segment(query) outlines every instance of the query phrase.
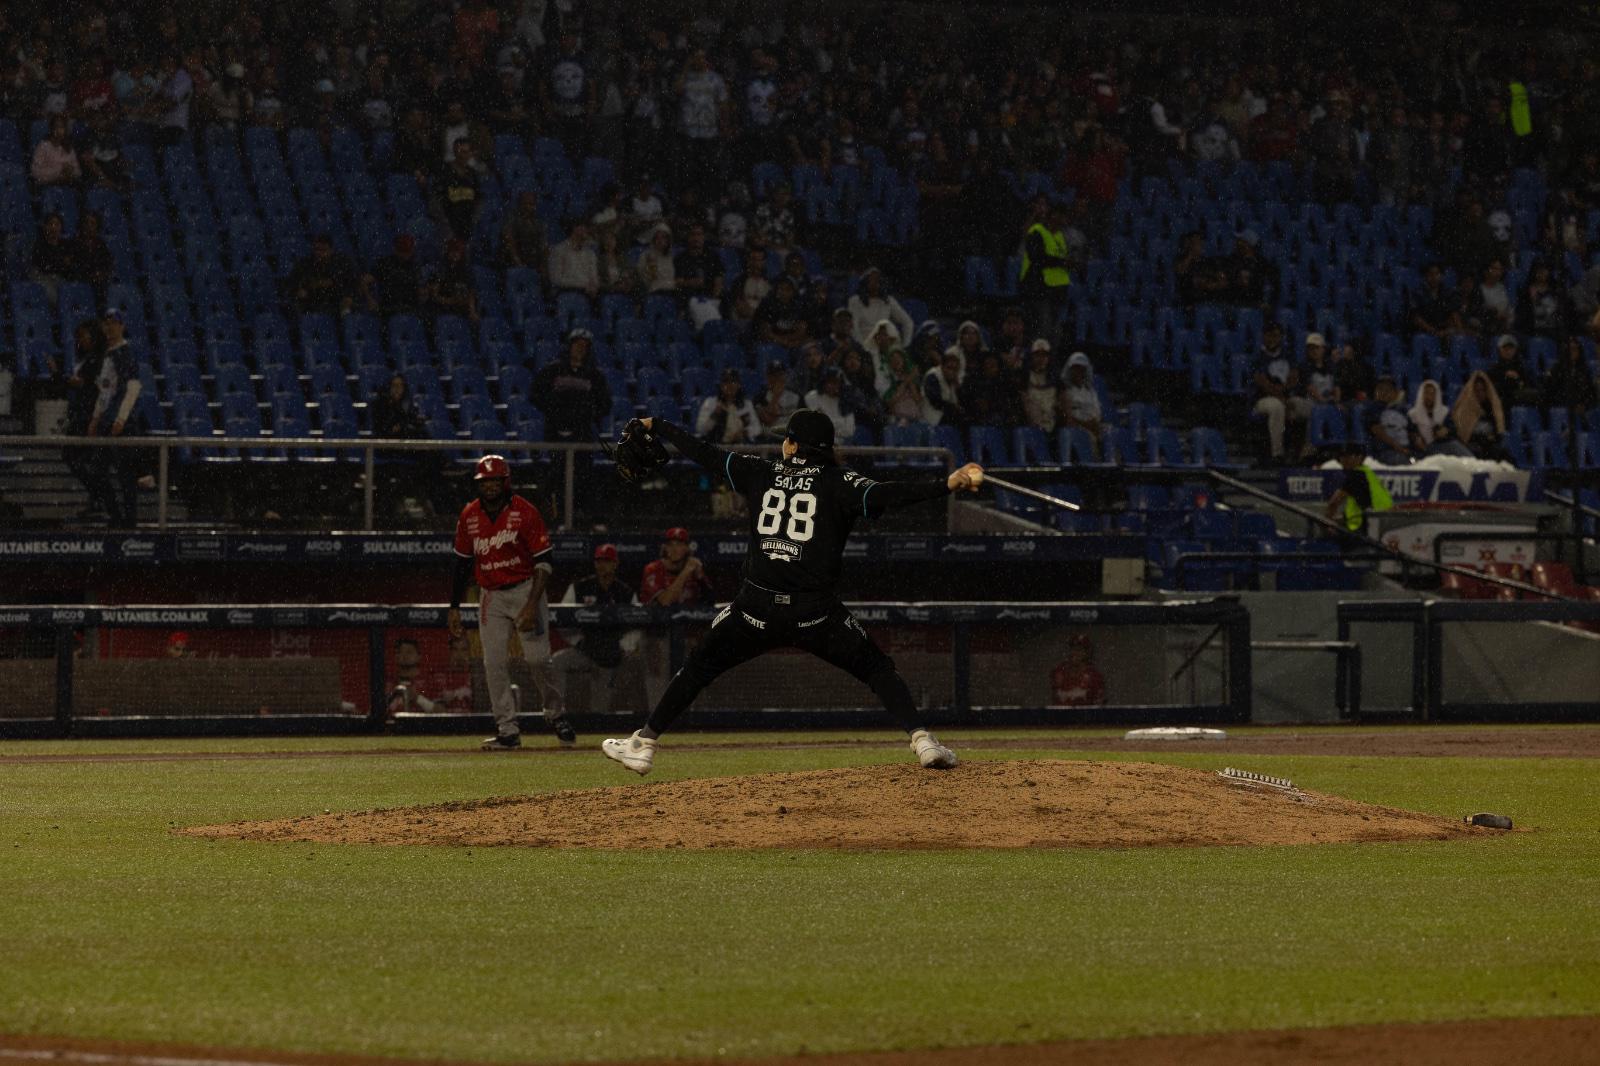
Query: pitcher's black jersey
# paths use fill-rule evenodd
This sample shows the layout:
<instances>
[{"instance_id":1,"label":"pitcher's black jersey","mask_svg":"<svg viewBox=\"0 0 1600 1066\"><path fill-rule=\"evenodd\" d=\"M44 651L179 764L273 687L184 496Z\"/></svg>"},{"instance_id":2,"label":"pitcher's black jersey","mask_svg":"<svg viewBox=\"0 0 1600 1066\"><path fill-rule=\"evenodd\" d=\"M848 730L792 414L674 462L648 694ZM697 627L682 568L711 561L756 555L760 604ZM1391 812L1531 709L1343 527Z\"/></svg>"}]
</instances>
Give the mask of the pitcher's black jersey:
<instances>
[{"instance_id":1,"label":"pitcher's black jersey","mask_svg":"<svg viewBox=\"0 0 1600 1066\"><path fill-rule=\"evenodd\" d=\"M857 518L879 516L890 510L946 496L950 491L944 476L929 482L876 481L845 467L798 458L768 459L752 455L726 452L696 438L671 423L656 418L655 427L663 437L683 454L724 479L747 503L750 525L744 576L749 583L773 592L803 594L832 593L839 579L845 544Z\"/></svg>"},{"instance_id":2,"label":"pitcher's black jersey","mask_svg":"<svg viewBox=\"0 0 1600 1066\"><path fill-rule=\"evenodd\" d=\"M864 515L876 482L849 469L794 458L773 460L750 455L729 453L725 461L725 476L731 487L745 499L751 519L744 575L752 583L776 592L810 593L831 591L838 582L845 545L856 519Z\"/></svg>"}]
</instances>

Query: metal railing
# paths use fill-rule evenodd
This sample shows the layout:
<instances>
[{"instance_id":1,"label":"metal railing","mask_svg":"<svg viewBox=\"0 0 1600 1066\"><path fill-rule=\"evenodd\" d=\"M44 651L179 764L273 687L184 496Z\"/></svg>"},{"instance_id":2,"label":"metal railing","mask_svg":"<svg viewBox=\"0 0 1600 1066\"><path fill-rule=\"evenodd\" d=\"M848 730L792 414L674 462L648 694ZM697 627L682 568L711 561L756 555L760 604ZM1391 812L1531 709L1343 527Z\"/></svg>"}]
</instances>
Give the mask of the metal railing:
<instances>
[{"instance_id":1,"label":"metal railing","mask_svg":"<svg viewBox=\"0 0 1600 1066\"><path fill-rule=\"evenodd\" d=\"M174 449L246 451L262 449L317 453L306 458L322 462L339 461L325 452L359 453L363 476L363 531L375 529L377 453L487 453L530 457L545 453L561 456L564 485L559 529L570 530L574 506L576 456L604 452L598 443L455 440L416 440L371 438L283 437L196 437L153 434L133 437L0 436L0 448L60 448L137 449L156 451L157 530L169 529L169 509ZM888 456L920 456L941 462L947 471L955 469L957 457L947 448L919 446L840 446L840 458ZM758 454L776 454L781 450L778 444L751 445L738 450Z\"/></svg>"}]
</instances>

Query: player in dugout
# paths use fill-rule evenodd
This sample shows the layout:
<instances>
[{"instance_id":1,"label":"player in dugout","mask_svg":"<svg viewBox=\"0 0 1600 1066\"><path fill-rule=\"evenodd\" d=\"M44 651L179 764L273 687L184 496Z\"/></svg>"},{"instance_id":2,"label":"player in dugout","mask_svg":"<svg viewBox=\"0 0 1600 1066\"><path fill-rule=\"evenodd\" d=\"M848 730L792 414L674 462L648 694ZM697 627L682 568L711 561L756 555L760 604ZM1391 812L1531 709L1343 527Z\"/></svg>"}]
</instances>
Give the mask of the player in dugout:
<instances>
[{"instance_id":1,"label":"player in dugout","mask_svg":"<svg viewBox=\"0 0 1600 1066\"><path fill-rule=\"evenodd\" d=\"M910 746L923 768L955 768L958 757L927 730L903 676L837 597L844 545L854 522L961 490L976 491L982 483L983 469L973 462L934 482L877 482L839 464L834 452L835 424L821 411L800 409L789 418L780 460L724 451L663 420L647 418L630 424L627 433L655 434L729 485L747 501L751 522L742 584L732 603L716 616L707 635L673 678L643 727L626 738L604 740L603 754L641 775L650 772L659 737L715 677L767 651L783 647L798 647L852 674L874 691L896 723L910 735Z\"/></svg>"}]
</instances>

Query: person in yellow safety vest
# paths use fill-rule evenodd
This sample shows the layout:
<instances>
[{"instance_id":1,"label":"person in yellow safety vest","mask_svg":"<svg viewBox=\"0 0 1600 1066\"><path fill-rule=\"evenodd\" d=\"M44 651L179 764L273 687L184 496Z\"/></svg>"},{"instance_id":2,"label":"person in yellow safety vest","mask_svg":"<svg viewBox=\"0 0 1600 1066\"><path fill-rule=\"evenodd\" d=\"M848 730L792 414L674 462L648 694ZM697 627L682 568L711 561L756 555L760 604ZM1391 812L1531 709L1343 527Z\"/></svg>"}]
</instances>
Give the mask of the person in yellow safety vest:
<instances>
[{"instance_id":1,"label":"person in yellow safety vest","mask_svg":"<svg viewBox=\"0 0 1600 1066\"><path fill-rule=\"evenodd\" d=\"M1529 93L1525 84L1520 81L1514 80L1509 83L1509 115L1511 128L1516 137L1521 138L1529 136L1533 130Z\"/></svg>"},{"instance_id":2,"label":"person in yellow safety vest","mask_svg":"<svg viewBox=\"0 0 1600 1066\"><path fill-rule=\"evenodd\" d=\"M1063 231L1066 219L1063 206L1051 202L1042 221L1037 221L1026 231L1018 283L1018 292L1029 308L1029 324L1033 338L1050 341L1053 348L1059 348L1056 335L1057 321L1066 304L1066 294L1071 281L1067 260L1068 249Z\"/></svg>"},{"instance_id":3,"label":"person in yellow safety vest","mask_svg":"<svg viewBox=\"0 0 1600 1066\"><path fill-rule=\"evenodd\" d=\"M1358 444L1348 443L1341 449L1338 461L1345 473L1341 488L1335 491L1326 506L1327 518L1341 522L1350 532L1365 536L1368 513L1388 511L1394 507L1394 501L1375 473L1365 465L1365 449Z\"/></svg>"}]
</instances>

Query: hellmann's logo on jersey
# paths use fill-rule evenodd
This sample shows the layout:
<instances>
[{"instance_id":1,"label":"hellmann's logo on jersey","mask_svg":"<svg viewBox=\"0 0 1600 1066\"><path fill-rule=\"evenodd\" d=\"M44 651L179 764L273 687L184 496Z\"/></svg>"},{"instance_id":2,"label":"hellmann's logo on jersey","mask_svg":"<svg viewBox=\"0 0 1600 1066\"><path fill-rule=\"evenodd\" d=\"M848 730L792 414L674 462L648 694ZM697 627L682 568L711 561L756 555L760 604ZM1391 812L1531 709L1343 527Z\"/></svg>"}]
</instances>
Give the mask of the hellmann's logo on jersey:
<instances>
[{"instance_id":1,"label":"hellmann's logo on jersey","mask_svg":"<svg viewBox=\"0 0 1600 1066\"><path fill-rule=\"evenodd\" d=\"M492 537L474 537L474 549L476 554L484 555L507 544L515 542L519 534L519 530L510 527L496 532Z\"/></svg>"},{"instance_id":2,"label":"hellmann's logo on jersey","mask_svg":"<svg viewBox=\"0 0 1600 1066\"><path fill-rule=\"evenodd\" d=\"M801 553L801 549L796 545L786 540L763 540L760 545L760 549L770 560L788 562L797 560Z\"/></svg>"}]
</instances>

